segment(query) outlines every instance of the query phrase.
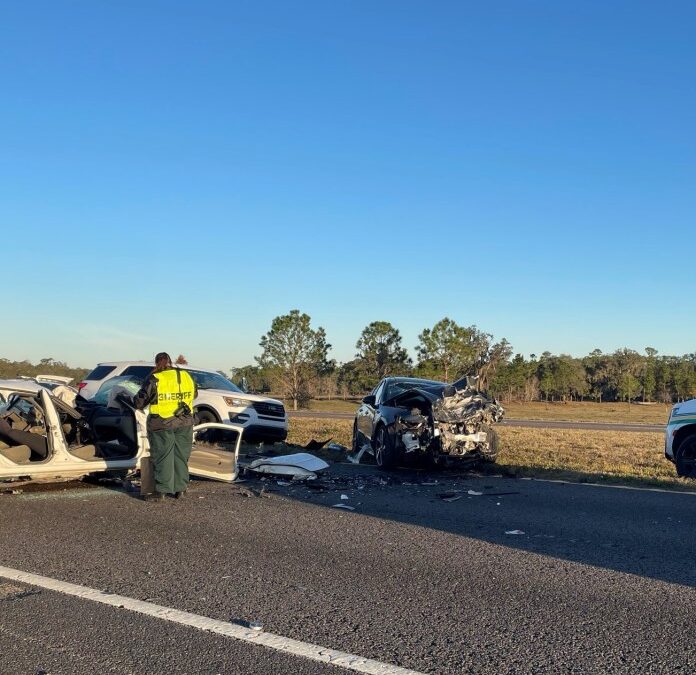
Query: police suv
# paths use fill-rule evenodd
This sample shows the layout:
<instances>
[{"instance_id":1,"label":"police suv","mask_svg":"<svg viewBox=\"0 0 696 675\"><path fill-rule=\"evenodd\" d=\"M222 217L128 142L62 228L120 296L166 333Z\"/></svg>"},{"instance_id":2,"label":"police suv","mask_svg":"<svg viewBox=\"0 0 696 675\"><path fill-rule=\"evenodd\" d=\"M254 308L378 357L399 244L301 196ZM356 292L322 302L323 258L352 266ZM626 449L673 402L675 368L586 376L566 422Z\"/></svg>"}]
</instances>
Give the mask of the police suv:
<instances>
[{"instance_id":1,"label":"police suv","mask_svg":"<svg viewBox=\"0 0 696 675\"><path fill-rule=\"evenodd\" d=\"M696 477L696 398L673 405L666 430L665 445L665 457L675 463L678 476Z\"/></svg>"},{"instance_id":2,"label":"police suv","mask_svg":"<svg viewBox=\"0 0 696 675\"><path fill-rule=\"evenodd\" d=\"M194 401L194 411L198 424L211 423L226 423L238 425L244 428L244 440L252 442L264 441L269 442L285 440L287 436L288 422L285 408L281 401L244 392L225 377L216 371L184 365L180 367L187 371L195 381L198 391L197 397ZM133 388L142 383L153 370L154 364L150 362L136 361L100 362L77 386L80 396L89 400L95 398L100 391L102 397L106 398L109 387L102 386L117 377L120 385L130 382Z\"/></svg>"}]
</instances>

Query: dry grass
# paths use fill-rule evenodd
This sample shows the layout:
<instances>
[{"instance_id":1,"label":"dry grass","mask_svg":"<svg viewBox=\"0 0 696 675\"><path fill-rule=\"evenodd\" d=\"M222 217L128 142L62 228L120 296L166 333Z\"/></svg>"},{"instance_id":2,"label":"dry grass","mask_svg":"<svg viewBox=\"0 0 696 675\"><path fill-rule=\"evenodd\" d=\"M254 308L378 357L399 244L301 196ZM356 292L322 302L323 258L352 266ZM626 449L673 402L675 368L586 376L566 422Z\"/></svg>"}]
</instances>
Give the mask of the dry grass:
<instances>
[{"instance_id":1,"label":"dry grass","mask_svg":"<svg viewBox=\"0 0 696 675\"><path fill-rule=\"evenodd\" d=\"M301 418L291 417L289 420L289 426L288 443L300 445L304 445L313 439L318 440L324 440L331 438L336 442L346 446L350 448L352 433L352 420L337 420L317 418Z\"/></svg>"},{"instance_id":2,"label":"dry grass","mask_svg":"<svg viewBox=\"0 0 696 675\"><path fill-rule=\"evenodd\" d=\"M663 457L663 434L648 433L499 427L501 450L497 463L490 470L516 476L674 488L691 490L696 488L696 482L676 478L674 466ZM303 445L312 439L323 440L330 438L350 448L352 424L351 420L331 420L304 418L291 418L288 442Z\"/></svg>"},{"instance_id":3,"label":"dry grass","mask_svg":"<svg viewBox=\"0 0 696 675\"><path fill-rule=\"evenodd\" d=\"M549 420L588 421L627 423L666 424L671 405L663 404L656 404L644 405L640 404L583 402L555 403L534 402L524 403L512 402L504 405L507 418Z\"/></svg>"},{"instance_id":4,"label":"dry grass","mask_svg":"<svg viewBox=\"0 0 696 675\"><path fill-rule=\"evenodd\" d=\"M332 412L342 412L355 413L361 403L355 401L336 399L329 400L321 399L311 399L308 410ZM288 409L292 405L292 401L288 407Z\"/></svg>"}]
</instances>

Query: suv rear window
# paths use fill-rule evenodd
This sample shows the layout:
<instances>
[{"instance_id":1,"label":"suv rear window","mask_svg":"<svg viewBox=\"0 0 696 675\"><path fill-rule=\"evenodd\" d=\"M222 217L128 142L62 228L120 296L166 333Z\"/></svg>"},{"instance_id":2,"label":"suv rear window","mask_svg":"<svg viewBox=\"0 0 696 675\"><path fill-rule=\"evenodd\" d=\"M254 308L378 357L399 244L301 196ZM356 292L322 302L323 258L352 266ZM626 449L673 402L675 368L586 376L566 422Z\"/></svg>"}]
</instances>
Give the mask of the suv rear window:
<instances>
[{"instance_id":1,"label":"suv rear window","mask_svg":"<svg viewBox=\"0 0 696 675\"><path fill-rule=\"evenodd\" d=\"M89 381L100 380L102 379L115 370L116 367L114 366L99 365L84 378L84 379Z\"/></svg>"},{"instance_id":2,"label":"suv rear window","mask_svg":"<svg viewBox=\"0 0 696 675\"><path fill-rule=\"evenodd\" d=\"M133 379L139 379L144 382L147 377L153 370L153 366L129 366L120 374L123 376L129 376Z\"/></svg>"}]
</instances>

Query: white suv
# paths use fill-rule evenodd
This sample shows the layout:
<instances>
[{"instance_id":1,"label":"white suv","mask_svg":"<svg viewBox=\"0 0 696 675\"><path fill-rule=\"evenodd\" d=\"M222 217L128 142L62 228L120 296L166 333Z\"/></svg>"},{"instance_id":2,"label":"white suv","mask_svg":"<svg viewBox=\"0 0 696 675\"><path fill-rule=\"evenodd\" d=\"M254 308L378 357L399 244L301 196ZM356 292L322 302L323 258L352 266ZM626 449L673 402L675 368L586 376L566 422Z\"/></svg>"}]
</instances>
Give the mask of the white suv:
<instances>
[{"instance_id":1,"label":"white suv","mask_svg":"<svg viewBox=\"0 0 696 675\"><path fill-rule=\"evenodd\" d=\"M696 399L692 399L677 404L672 407L665 433L665 457L675 463L678 476L696 478Z\"/></svg>"},{"instance_id":2,"label":"white suv","mask_svg":"<svg viewBox=\"0 0 696 675\"><path fill-rule=\"evenodd\" d=\"M266 397L245 393L217 371L187 366L180 366L190 373L198 388L198 394L194 402L194 411L200 424L212 422L229 423L244 427L244 441L283 441L287 438L288 424L286 412L282 402ZM88 399L94 398L102 384L114 378L128 378L142 383L153 370L154 364L150 362L136 361L106 362L98 364L77 386L81 397Z\"/></svg>"}]
</instances>

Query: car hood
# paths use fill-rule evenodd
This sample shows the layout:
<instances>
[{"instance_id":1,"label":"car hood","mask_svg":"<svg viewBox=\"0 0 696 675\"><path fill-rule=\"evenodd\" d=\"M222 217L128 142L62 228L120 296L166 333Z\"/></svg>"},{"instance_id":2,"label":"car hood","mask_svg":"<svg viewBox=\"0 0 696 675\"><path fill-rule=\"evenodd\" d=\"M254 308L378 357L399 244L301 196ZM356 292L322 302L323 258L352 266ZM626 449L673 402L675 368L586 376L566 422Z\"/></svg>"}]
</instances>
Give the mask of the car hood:
<instances>
[{"instance_id":1,"label":"car hood","mask_svg":"<svg viewBox=\"0 0 696 675\"><path fill-rule=\"evenodd\" d=\"M218 389L199 389L199 396L205 392L210 394L247 400L251 402L265 402L280 405L284 405L282 401L275 399L259 395L243 393L232 392L228 390Z\"/></svg>"}]
</instances>

